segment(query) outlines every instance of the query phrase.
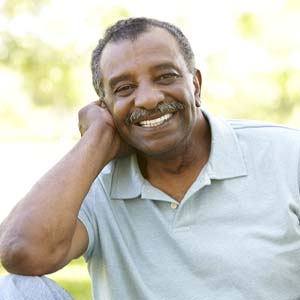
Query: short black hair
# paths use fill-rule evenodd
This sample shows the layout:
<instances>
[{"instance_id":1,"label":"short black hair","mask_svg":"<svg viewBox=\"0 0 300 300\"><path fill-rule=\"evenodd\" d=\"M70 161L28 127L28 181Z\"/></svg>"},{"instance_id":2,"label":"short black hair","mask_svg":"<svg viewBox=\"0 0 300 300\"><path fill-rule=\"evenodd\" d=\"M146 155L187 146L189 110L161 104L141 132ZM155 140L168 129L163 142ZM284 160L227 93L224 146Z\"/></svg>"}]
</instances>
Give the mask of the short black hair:
<instances>
[{"instance_id":1,"label":"short black hair","mask_svg":"<svg viewBox=\"0 0 300 300\"><path fill-rule=\"evenodd\" d=\"M115 24L107 28L105 32L104 37L100 39L97 46L92 53L91 66L93 82L94 87L99 97L102 98L104 97L104 93L102 85L102 79L100 67L100 60L102 52L105 46L110 42L116 42L122 40L136 40L140 34L144 33L152 27L159 27L164 29L168 31L176 40L188 68L191 73L194 73L195 67L195 63L194 54L192 50L191 46L188 40L179 28L174 25L167 22L161 21L154 19L142 17L140 18L130 18L117 21Z\"/></svg>"}]
</instances>

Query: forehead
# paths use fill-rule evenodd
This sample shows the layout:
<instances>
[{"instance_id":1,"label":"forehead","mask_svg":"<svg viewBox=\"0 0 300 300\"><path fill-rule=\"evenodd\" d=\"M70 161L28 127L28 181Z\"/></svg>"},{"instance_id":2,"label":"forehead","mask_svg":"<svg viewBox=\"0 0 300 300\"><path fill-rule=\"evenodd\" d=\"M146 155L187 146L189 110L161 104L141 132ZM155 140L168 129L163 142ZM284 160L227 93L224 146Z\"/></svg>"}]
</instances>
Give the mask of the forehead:
<instances>
[{"instance_id":1,"label":"forehead","mask_svg":"<svg viewBox=\"0 0 300 300\"><path fill-rule=\"evenodd\" d=\"M124 40L108 43L103 50L100 61L100 66L103 80L104 80L127 73L148 69L152 66L167 65L173 65L178 68L182 68L186 66L183 56L180 51L177 41L167 30L153 26L150 30L140 34L136 40Z\"/></svg>"}]
</instances>

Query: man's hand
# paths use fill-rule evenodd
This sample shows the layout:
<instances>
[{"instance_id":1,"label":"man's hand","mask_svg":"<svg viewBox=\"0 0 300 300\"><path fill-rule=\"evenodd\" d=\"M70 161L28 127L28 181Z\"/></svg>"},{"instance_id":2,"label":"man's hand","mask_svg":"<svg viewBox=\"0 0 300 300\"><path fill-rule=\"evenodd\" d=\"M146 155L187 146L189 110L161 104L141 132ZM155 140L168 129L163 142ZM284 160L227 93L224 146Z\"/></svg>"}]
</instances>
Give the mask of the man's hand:
<instances>
[{"instance_id":1,"label":"man's hand","mask_svg":"<svg viewBox=\"0 0 300 300\"><path fill-rule=\"evenodd\" d=\"M82 137L88 130L94 130L96 134L101 134L101 132L110 132L112 138L111 147L109 153L108 161L120 156L127 155L134 151L127 143L123 141L119 134L115 125L112 117L106 106L105 101L99 100L89 104L81 109L78 114L79 118L79 130Z\"/></svg>"},{"instance_id":2,"label":"man's hand","mask_svg":"<svg viewBox=\"0 0 300 300\"><path fill-rule=\"evenodd\" d=\"M86 131L92 126L108 126L108 129L110 129L114 132L116 129L111 115L107 110L105 102L101 100L99 100L91 103L87 105L80 110L78 114L79 120L79 130L81 134L82 137Z\"/></svg>"}]
</instances>

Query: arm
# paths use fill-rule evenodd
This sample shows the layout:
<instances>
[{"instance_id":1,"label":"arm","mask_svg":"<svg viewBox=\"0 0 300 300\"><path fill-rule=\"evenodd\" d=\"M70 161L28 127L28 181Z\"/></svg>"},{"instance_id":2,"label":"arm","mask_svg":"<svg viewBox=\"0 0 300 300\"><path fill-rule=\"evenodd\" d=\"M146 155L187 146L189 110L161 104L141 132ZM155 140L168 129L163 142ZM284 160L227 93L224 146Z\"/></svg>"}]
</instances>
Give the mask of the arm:
<instances>
[{"instance_id":1,"label":"arm","mask_svg":"<svg viewBox=\"0 0 300 300\"><path fill-rule=\"evenodd\" d=\"M86 249L88 242L87 232L82 224L77 218L81 204L95 178L104 166L120 153L121 141L116 131L111 117L108 111L95 103L92 103L80 111L79 116L82 137L69 153L64 156L56 165L37 182L29 192L16 206L0 227L0 255L3 265L9 272L27 275L40 275L53 272L62 267L72 259L81 255Z\"/></svg>"}]
</instances>

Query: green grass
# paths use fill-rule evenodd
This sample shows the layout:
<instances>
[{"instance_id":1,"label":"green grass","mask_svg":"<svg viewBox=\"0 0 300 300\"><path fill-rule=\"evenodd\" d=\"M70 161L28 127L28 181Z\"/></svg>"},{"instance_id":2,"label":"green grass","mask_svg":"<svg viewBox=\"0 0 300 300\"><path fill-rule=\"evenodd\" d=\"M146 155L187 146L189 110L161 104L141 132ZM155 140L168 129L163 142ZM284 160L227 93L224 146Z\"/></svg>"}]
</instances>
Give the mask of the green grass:
<instances>
[{"instance_id":1,"label":"green grass","mask_svg":"<svg viewBox=\"0 0 300 300\"><path fill-rule=\"evenodd\" d=\"M65 289L77 300L87 300L91 299L91 288L90 281L87 270L86 265L82 257L78 259L74 260L68 265L64 268L48 276L50 278L54 280L61 286ZM7 273L0 263L0 275L5 275Z\"/></svg>"}]
</instances>

